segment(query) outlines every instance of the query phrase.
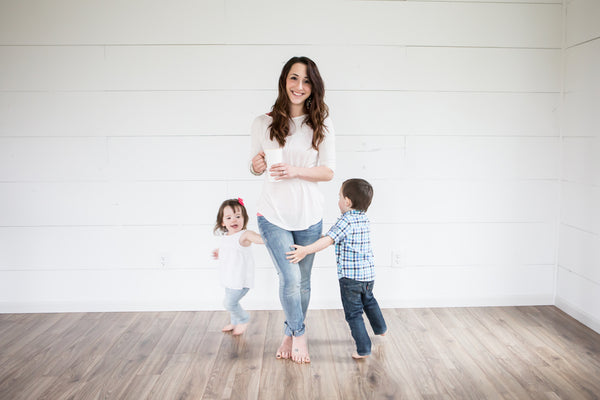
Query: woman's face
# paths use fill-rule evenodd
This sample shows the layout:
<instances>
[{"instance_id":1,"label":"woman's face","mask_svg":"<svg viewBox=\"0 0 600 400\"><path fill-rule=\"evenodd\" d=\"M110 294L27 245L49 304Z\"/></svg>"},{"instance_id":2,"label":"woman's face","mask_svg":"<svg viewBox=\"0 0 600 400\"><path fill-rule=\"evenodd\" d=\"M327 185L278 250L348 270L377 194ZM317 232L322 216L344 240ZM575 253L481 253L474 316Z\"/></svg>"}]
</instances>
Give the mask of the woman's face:
<instances>
[{"instance_id":1,"label":"woman's face","mask_svg":"<svg viewBox=\"0 0 600 400\"><path fill-rule=\"evenodd\" d=\"M302 63L296 63L292 65L286 79L286 91L292 106L300 106L304 107L304 103L312 93L312 87L307 74L307 66Z\"/></svg>"}]
</instances>

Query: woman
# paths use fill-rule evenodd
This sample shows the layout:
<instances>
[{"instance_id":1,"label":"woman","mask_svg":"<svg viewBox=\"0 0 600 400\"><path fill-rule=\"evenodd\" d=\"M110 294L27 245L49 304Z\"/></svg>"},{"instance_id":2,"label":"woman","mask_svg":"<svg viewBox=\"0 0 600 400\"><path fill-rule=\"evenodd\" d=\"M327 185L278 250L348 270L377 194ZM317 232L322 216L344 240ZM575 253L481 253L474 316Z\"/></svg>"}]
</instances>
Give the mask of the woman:
<instances>
[{"instance_id":1,"label":"woman","mask_svg":"<svg viewBox=\"0 0 600 400\"><path fill-rule=\"evenodd\" d=\"M316 184L321 181L329 181L333 178L335 166L335 137L327 106L324 102L324 85L316 64L307 57L294 57L287 62L283 68L279 79L278 96L271 113L257 117L252 126L252 157L250 169L253 174L260 175L265 172L275 180L265 179L258 207L258 227L277 270L279 278L279 297L286 317L284 337L275 357L281 359L291 359L298 363L310 362L304 322L310 298L310 278L314 255L308 256L298 264L291 264L285 257L293 244L307 245L320 238L322 231L323 197ZM282 162L271 165L268 172L264 150L282 148Z\"/></svg>"}]
</instances>

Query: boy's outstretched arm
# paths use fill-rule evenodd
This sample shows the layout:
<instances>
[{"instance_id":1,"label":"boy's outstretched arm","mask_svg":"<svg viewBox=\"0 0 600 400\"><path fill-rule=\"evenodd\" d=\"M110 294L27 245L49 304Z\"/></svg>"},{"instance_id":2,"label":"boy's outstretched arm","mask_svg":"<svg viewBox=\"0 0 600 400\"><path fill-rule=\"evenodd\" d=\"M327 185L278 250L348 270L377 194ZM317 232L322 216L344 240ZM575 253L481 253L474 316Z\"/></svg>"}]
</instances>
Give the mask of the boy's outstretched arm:
<instances>
[{"instance_id":1,"label":"boy's outstretched arm","mask_svg":"<svg viewBox=\"0 0 600 400\"><path fill-rule=\"evenodd\" d=\"M302 246L294 244L293 246L296 250L291 251L286 253L287 257L286 258L292 263L297 263L303 259L306 255L315 253L324 249L334 243L333 239L329 236L324 236L319 239L311 244L307 246Z\"/></svg>"},{"instance_id":2,"label":"boy's outstretched arm","mask_svg":"<svg viewBox=\"0 0 600 400\"><path fill-rule=\"evenodd\" d=\"M260 234L250 230L246 230L246 232L244 232L240 238L240 243L241 245L246 247L251 245L252 243L257 244L264 244L264 242Z\"/></svg>"}]
</instances>

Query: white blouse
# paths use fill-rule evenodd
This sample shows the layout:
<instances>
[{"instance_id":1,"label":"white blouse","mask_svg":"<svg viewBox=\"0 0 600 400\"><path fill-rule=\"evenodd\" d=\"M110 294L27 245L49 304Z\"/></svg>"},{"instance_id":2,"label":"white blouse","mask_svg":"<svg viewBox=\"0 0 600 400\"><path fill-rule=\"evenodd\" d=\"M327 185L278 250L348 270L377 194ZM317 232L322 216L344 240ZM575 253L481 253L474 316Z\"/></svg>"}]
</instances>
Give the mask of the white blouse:
<instances>
[{"instance_id":1,"label":"white blouse","mask_svg":"<svg viewBox=\"0 0 600 400\"><path fill-rule=\"evenodd\" d=\"M265 170L263 186L257 209L269 222L283 229L291 231L304 230L320 221L323 215L323 197L317 182L312 182L297 178L280 180L276 182L271 182L267 179L269 173ZM330 117L324 121L326 127L324 140L319 146L319 151L312 149L312 142L313 130L303 122L306 116L301 116L292 119L290 126L290 133L283 148L283 163L297 167L308 168L318 166L326 166L335 172L335 133ZM280 148L278 141L269 139L269 126L272 121L272 117L262 114L254 120L251 130L251 158L265 149Z\"/></svg>"}]
</instances>

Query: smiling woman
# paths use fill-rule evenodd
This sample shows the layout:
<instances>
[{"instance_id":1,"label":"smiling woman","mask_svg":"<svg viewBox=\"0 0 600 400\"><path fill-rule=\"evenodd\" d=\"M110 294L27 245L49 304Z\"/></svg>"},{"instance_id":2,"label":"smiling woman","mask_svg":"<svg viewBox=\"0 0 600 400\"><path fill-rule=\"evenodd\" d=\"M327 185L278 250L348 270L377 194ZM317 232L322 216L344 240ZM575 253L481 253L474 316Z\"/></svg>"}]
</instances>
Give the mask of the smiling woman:
<instances>
[{"instance_id":1,"label":"smiling woman","mask_svg":"<svg viewBox=\"0 0 600 400\"><path fill-rule=\"evenodd\" d=\"M315 63L307 57L292 57L285 65L280 76L278 86L278 97L271 112L272 120L270 134L270 140L275 139L280 146L284 146L290 131L290 118L306 116L304 122L313 130L312 147L316 150L324 139L326 126L325 121L329 115L329 110L324 101L325 90L323 81Z\"/></svg>"},{"instance_id":2,"label":"smiling woman","mask_svg":"<svg viewBox=\"0 0 600 400\"><path fill-rule=\"evenodd\" d=\"M322 232L323 199L317 185L321 181L328 181L333 178L335 166L335 137L327 106L324 102L324 84L316 64L307 57L294 57L285 64L279 78L278 95L271 113L257 117L252 126L251 162L249 171L258 176L266 172L271 179L265 179L258 205L258 226L279 275L279 297L286 317L283 341L276 354L279 359L291 359L298 363L310 362L304 322L310 298L310 279L314 255L308 256L298 264L291 264L285 254L292 245L307 245L318 239ZM265 158L265 152L272 154L272 149L281 149L281 159L274 162Z\"/></svg>"},{"instance_id":3,"label":"smiling woman","mask_svg":"<svg viewBox=\"0 0 600 400\"><path fill-rule=\"evenodd\" d=\"M304 114L304 102L310 98L312 91L311 87L311 82L308 77L306 64L296 63L292 65L292 66L286 80L286 89L290 102L291 116L294 117L300 116ZM307 108L311 108L308 105Z\"/></svg>"}]
</instances>

